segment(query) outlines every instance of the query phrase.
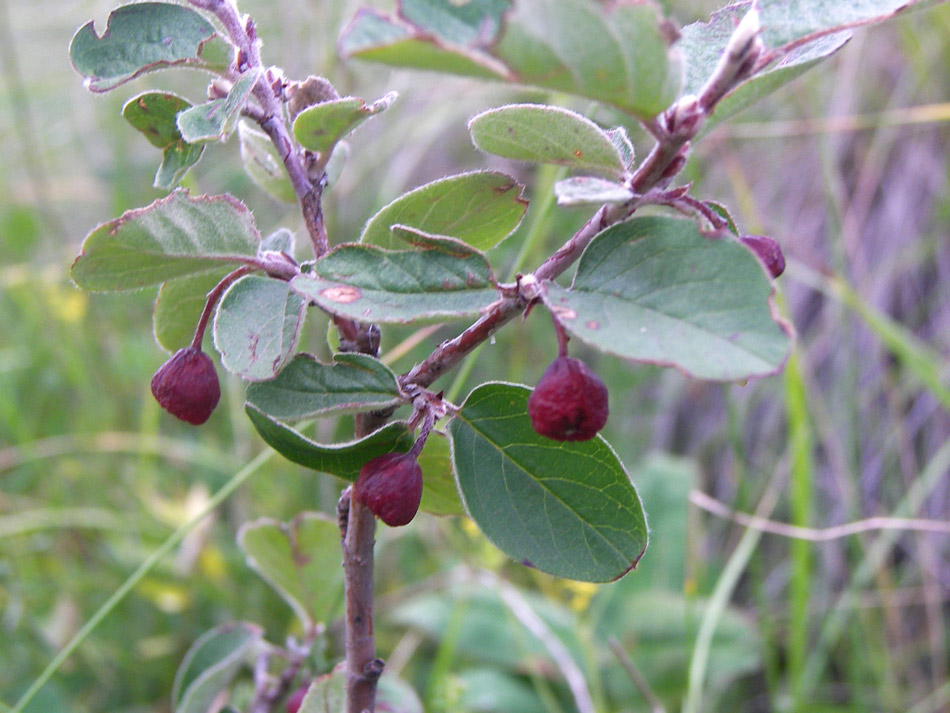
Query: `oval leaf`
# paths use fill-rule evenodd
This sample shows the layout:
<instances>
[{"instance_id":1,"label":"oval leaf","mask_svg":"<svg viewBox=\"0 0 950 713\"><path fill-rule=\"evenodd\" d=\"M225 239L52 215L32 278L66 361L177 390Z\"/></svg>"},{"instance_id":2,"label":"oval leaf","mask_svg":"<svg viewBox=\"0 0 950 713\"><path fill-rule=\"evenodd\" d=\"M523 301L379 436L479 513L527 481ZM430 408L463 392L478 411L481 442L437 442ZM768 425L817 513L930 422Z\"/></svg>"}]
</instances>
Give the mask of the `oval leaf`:
<instances>
[{"instance_id":1,"label":"oval leaf","mask_svg":"<svg viewBox=\"0 0 950 713\"><path fill-rule=\"evenodd\" d=\"M282 523L266 518L245 524L238 533L238 544L247 556L249 565L259 573L290 605L305 627L330 620L335 616L342 602L343 592L343 571L340 565L340 531L337 523L321 513L306 512L299 515L288 523Z\"/></svg>"},{"instance_id":2,"label":"oval leaf","mask_svg":"<svg viewBox=\"0 0 950 713\"><path fill-rule=\"evenodd\" d=\"M363 465L374 457L395 451L406 452L413 446L414 439L405 422L392 422L362 439L340 444L324 445L311 440L289 427L271 418L248 403L246 411L252 423L265 442L290 461L314 470L327 473L349 481L355 481Z\"/></svg>"},{"instance_id":3,"label":"oval leaf","mask_svg":"<svg viewBox=\"0 0 950 713\"><path fill-rule=\"evenodd\" d=\"M390 64L508 81L576 94L607 103L636 116L651 118L666 108L675 97L680 85L680 67L669 49L673 36L655 4L646 2L601 4L590 0L517 0L513 2L483 2L457 3L450 0L402 0L399 18L390 18L373 11L361 11L344 31L339 45L342 54Z\"/></svg>"},{"instance_id":4,"label":"oval leaf","mask_svg":"<svg viewBox=\"0 0 950 713\"><path fill-rule=\"evenodd\" d=\"M397 198L368 221L359 241L390 248L401 248L401 243L392 236L390 230L393 225L400 224L430 234L457 238L479 250L487 250L501 242L519 226L527 208L527 201L522 197L523 186L504 174L492 172L475 172L444 178L422 186Z\"/></svg>"},{"instance_id":5,"label":"oval leaf","mask_svg":"<svg viewBox=\"0 0 950 713\"><path fill-rule=\"evenodd\" d=\"M256 381L274 378L296 347L306 308L305 302L291 290L287 282L257 275L248 275L235 282L223 296L215 314L213 332L215 348L221 353L223 366L247 380Z\"/></svg>"},{"instance_id":6,"label":"oval leaf","mask_svg":"<svg viewBox=\"0 0 950 713\"><path fill-rule=\"evenodd\" d=\"M226 97L201 104L181 112L177 117L177 126L186 142L195 144L222 140L228 138L237 126L240 111L245 105L262 72L259 67L248 71L237 79Z\"/></svg>"},{"instance_id":7,"label":"oval leaf","mask_svg":"<svg viewBox=\"0 0 950 713\"><path fill-rule=\"evenodd\" d=\"M549 163L567 166L574 169L595 171L616 178L622 178L626 167L622 156L606 132L584 116L560 107L531 104L519 104L492 109L472 117L468 125L473 143L480 150L507 158L538 163Z\"/></svg>"},{"instance_id":8,"label":"oval leaf","mask_svg":"<svg viewBox=\"0 0 950 713\"><path fill-rule=\"evenodd\" d=\"M309 354L299 354L272 380L249 385L246 396L248 403L274 418L284 421L307 419L335 411L377 410L397 405L401 400L401 393L394 373L380 361L368 355L343 353L335 355L333 364L322 364Z\"/></svg>"},{"instance_id":9,"label":"oval leaf","mask_svg":"<svg viewBox=\"0 0 950 713\"><path fill-rule=\"evenodd\" d=\"M189 649L177 671L173 687L172 698L175 713L206 713L217 695L226 688L244 665L248 663L262 638L262 631L256 624L242 623L224 625L205 633Z\"/></svg>"},{"instance_id":10,"label":"oval leaf","mask_svg":"<svg viewBox=\"0 0 950 713\"><path fill-rule=\"evenodd\" d=\"M567 330L598 349L629 359L677 367L689 375L704 379L735 380L775 373L783 365L790 347L790 328L774 316L771 303L773 287L761 264L745 247L730 237L709 238L691 220L662 217L644 217L614 226L599 234L583 253L571 290L547 281L541 297Z\"/></svg>"},{"instance_id":11,"label":"oval leaf","mask_svg":"<svg viewBox=\"0 0 950 713\"><path fill-rule=\"evenodd\" d=\"M560 181L555 184L555 191L559 205L566 206L612 203L623 203L634 198L634 193L620 184L602 179L591 177L574 177Z\"/></svg>"},{"instance_id":12,"label":"oval leaf","mask_svg":"<svg viewBox=\"0 0 950 713\"><path fill-rule=\"evenodd\" d=\"M513 559L557 576L586 581L599 582L615 580L635 566L646 547L648 538L645 517L635 488L612 448L600 437L584 442L556 442L534 432L526 410L530 388L491 382L473 390L450 425L453 460L465 508L488 538Z\"/></svg>"},{"instance_id":13,"label":"oval leaf","mask_svg":"<svg viewBox=\"0 0 950 713\"><path fill-rule=\"evenodd\" d=\"M256 257L260 237L249 210L239 201L228 195L191 197L186 189L176 191L146 207L128 211L118 218L99 226L84 240L80 254L72 266L70 275L79 287L93 291L116 291L138 289L197 272L204 272L222 262L238 265Z\"/></svg>"},{"instance_id":14,"label":"oval leaf","mask_svg":"<svg viewBox=\"0 0 950 713\"><path fill-rule=\"evenodd\" d=\"M349 97L322 102L301 111L293 122L293 130L295 138L306 149L319 153L323 153L333 148L336 143L367 119L390 107L397 97L396 92L391 92L368 106L363 99Z\"/></svg>"},{"instance_id":15,"label":"oval leaf","mask_svg":"<svg viewBox=\"0 0 950 713\"><path fill-rule=\"evenodd\" d=\"M444 321L475 316L499 298L490 268L484 256L457 242L426 236L420 250L392 252L368 245L342 245L314 264L313 273L299 275L290 282L293 290L333 314L365 322L389 322L406 323L418 320Z\"/></svg>"},{"instance_id":16,"label":"oval leaf","mask_svg":"<svg viewBox=\"0 0 950 713\"><path fill-rule=\"evenodd\" d=\"M216 35L214 27L198 13L183 6L168 3L144 2L119 7L110 14L105 32L101 36L97 35L92 22L87 23L76 32L70 44L69 53L74 68L85 77L85 86L93 92L108 91L144 73L172 66L181 65L209 68L209 64L202 59L202 46Z\"/></svg>"},{"instance_id":17,"label":"oval leaf","mask_svg":"<svg viewBox=\"0 0 950 713\"><path fill-rule=\"evenodd\" d=\"M329 673L319 676L311 683L299 709L298 713L341 713L345 710L346 698L346 679L345 664L339 664Z\"/></svg>"}]
</instances>

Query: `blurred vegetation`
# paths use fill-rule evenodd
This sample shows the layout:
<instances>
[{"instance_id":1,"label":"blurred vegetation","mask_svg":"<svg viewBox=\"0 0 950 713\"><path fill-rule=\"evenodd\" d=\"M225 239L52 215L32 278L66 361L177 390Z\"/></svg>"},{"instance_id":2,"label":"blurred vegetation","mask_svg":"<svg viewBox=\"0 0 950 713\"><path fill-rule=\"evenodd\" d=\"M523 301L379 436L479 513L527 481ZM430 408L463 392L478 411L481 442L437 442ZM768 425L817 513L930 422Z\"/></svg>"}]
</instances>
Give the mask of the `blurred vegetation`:
<instances>
[{"instance_id":1,"label":"blurred vegetation","mask_svg":"<svg viewBox=\"0 0 950 713\"><path fill-rule=\"evenodd\" d=\"M501 579L560 636L584 673L599 711L644 711L650 708L607 643L614 637L671 712L688 696L693 711L950 711L950 536L937 532L872 530L822 543L758 532L689 504L690 490L706 493L727 508L809 528L824 528L879 515L947 522L950 511L950 241L947 67L950 63L950 6L940 6L858 34L834 59L700 142L686 172L696 195L728 204L744 230L776 236L791 265L779 282L780 303L799 333L796 353L784 375L739 386L692 382L675 373L584 353L611 388L612 414L605 432L643 492L655 539L639 570L614 585L596 586L557 581L507 561L464 520L420 516L410 528L379 533L377 629L380 651L434 711L571 711L574 706L557 666L480 571ZM242 385L225 379L223 407L199 430L165 416L147 393L150 376L165 358L149 330L152 293L92 297L72 288L66 273L82 239L95 225L161 196L150 186L159 155L119 117L123 101L156 82L149 76L103 98L89 95L69 67L65 49L75 27L93 17L101 29L112 5L108 0L0 2L0 662L0 700L10 706L75 632L151 553L262 448L242 410ZM29 711L168 711L173 673L190 643L217 623L256 620L276 643L296 632L291 611L246 565L234 541L238 526L260 516L287 520L303 508L333 512L339 483L272 458L166 558L110 613L30 705ZM583 211L537 210L555 176L477 154L464 127L470 114L508 100L545 98L472 81L339 63L334 38L357 2L241 2L258 21L267 62L283 66L290 77L324 73L344 92L375 99L391 88L401 91L398 105L357 132L347 170L327 198L329 229L336 242L354 238L365 219L400 192L445 174L485 166L501 167L526 181L534 195L526 224L492 256L500 276L535 264L586 219ZM548 320L535 316L506 328L477 355L463 381L441 383L457 398L488 378L533 384L556 349ZM232 192L250 205L262 230L300 223L292 208L275 204L242 174L235 142L213 147L185 182L194 192ZM458 327L445 327L399 357L393 367L403 371ZM161 83L194 98L204 95L202 77L170 71ZM312 664L322 671L342 654L337 627L332 625ZM713 9L712 2L663 2L682 24ZM312 320L307 347L321 354L326 326ZM608 125L623 119L587 103L573 106ZM384 352L411 336L413 329L385 329ZM642 133L630 127L641 156L650 147ZM476 701L474 691L495 691L495 702ZM348 424L321 423L318 428L344 433Z\"/></svg>"}]
</instances>

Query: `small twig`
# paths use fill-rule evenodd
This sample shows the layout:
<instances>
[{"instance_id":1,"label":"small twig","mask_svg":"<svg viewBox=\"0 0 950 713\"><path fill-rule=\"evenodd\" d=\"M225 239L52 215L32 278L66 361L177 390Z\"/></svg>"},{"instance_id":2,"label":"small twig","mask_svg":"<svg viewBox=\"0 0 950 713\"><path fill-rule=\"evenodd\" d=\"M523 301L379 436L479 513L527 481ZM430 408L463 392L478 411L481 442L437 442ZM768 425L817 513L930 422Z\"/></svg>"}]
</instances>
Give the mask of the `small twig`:
<instances>
[{"instance_id":1,"label":"small twig","mask_svg":"<svg viewBox=\"0 0 950 713\"><path fill-rule=\"evenodd\" d=\"M650 707L651 713L666 713L665 708L650 686L649 683L619 642L614 636L609 636L608 645L630 678Z\"/></svg>"},{"instance_id":2,"label":"small twig","mask_svg":"<svg viewBox=\"0 0 950 713\"><path fill-rule=\"evenodd\" d=\"M794 539L806 540L813 542L825 542L870 531L885 530L901 530L925 532L950 535L950 522L933 520L886 517L873 517L841 525L824 528L809 528L782 523L746 513L733 510L721 502L698 490L693 490L690 494L690 500L693 504L710 513L752 529Z\"/></svg>"},{"instance_id":3,"label":"small twig","mask_svg":"<svg viewBox=\"0 0 950 713\"><path fill-rule=\"evenodd\" d=\"M282 113L282 104L269 82L268 73L264 71L252 91L260 106L260 111L253 108L244 113L251 115L271 140L286 169L307 227L315 257L322 257L329 249L329 243L323 219L321 201L323 188L322 175L311 181L305 168L297 145L290 135ZM241 72L263 66L260 55L260 44L257 38L255 26L250 19L240 17L234 4L225 0L188 0L191 4L212 13L223 25L232 43L237 47L239 57L237 71Z\"/></svg>"},{"instance_id":4,"label":"small twig","mask_svg":"<svg viewBox=\"0 0 950 713\"><path fill-rule=\"evenodd\" d=\"M209 319L222 295L234 282L253 271L256 267L249 265L245 265L226 275L207 295L203 310L195 329L191 345L192 349L200 349Z\"/></svg>"}]
</instances>

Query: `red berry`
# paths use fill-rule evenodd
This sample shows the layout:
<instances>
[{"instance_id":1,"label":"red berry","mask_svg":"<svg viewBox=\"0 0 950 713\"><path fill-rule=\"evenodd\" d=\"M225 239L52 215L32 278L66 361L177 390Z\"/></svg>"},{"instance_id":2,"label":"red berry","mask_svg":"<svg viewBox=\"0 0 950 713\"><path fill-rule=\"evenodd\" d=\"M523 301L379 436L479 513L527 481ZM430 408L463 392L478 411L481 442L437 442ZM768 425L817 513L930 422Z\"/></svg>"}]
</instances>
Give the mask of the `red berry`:
<instances>
[{"instance_id":1,"label":"red berry","mask_svg":"<svg viewBox=\"0 0 950 713\"><path fill-rule=\"evenodd\" d=\"M158 403L167 411L178 418L194 425L199 425L207 421L219 401L220 395L220 388L215 368L211 359L199 349L191 346L178 351L156 371L151 381L151 390Z\"/></svg>"},{"instance_id":2,"label":"red berry","mask_svg":"<svg viewBox=\"0 0 950 713\"><path fill-rule=\"evenodd\" d=\"M298 712L309 688L309 683L304 683L289 697L286 703L286 709L287 713L298 713Z\"/></svg>"},{"instance_id":3,"label":"red berry","mask_svg":"<svg viewBox=\"0 0 950 713\"><path fill-rule=\"evenodd\" d=\"M371 459L362 467L354 488L354 497L388 525L395 527L408 524L414 517L419 508L422 492L422 471L415 456L411 453L390 453Z\"/></svg>"},{"instance_id":4,"label":"red berry","mask_svg":"<svg viewBox=\"0 0 950 713\"><path fill-rule=\"evenodd\" d=\"M755 235L740 236L739 240L750 249L763 264L773 279L781 275L785 269L785 258L777 241L770 237Z\"/></svg>"},{"instance_id":5,"label":"red berry","mask_svg":"<svg viewBox=\"0 0 950 713\"><path fill-rule=\"evenodd\" d=\"M560 355L548 367L528 400L528 411L534 430L540 435L559 441L584 441L593 438L605 424L609 415L607 389L599 377L591 371L583 361Z\"/></svg>"}]
</instances>

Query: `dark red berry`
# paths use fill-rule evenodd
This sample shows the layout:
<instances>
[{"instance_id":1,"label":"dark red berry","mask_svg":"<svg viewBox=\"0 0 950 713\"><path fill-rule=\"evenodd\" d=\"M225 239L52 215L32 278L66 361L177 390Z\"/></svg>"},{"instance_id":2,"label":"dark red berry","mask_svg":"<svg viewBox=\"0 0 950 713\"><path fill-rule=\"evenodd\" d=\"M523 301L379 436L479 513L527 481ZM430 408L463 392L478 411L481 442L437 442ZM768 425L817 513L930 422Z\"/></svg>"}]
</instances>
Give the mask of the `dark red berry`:
<instances>
[{"instance_id":1,"label":"dark red berry","mask_svg":"<svg viewBox=\"0 0 950 713\"><path fill-rule=\"evenodd\" d=\"M534 430L540 435L559 441L584 441L593 438L604 426L609 415L607 389L599 377L591 371L584 362L561 355L549 365L530 397L528 403L528 411Z\"/></svg>"},{"instance_id":2,"label":"dark red berry","mask_svg":"<svg viewBox=\"0 0 950 713\"><path fill-rule=\"evenodd\" d=\"M287 713L298 713L301 707L304 698L309 688L309 684L305 683L292 693L286 703L286 709Z\"/></svg>"},{"instance_id":3,"label":"dark red berry","mask_svg":"<svg viewBox=\"0 0 950 713\"><path fill-rule=\"evenodd\" d=\"M755 235L740 236L739 240L750 249L763 264L773 279L781 275L785 269L785 258L777 241L770 237Z\"/></svg>"},{"instance_id":4,"label":"dark red berry","mask_svg":"<svg viewBox=\"0 0 950 713\"><path fill-rule=\"evenodd\" d=\"M212 360L198 348L188 347L178 351L156 371L151 381L151 390L158 403L167 411L178 418L194 425L199 425L207 421L219 401L220 395L220 388L217 375Z\"/></svg>"},{"instance_id":5,"label":"dark red berry","mask_svg":"<svg viewBox=\"0 0 950 713\"><path fill-rule=\"evenodd\" d=\"M419 508L422 492L422 471L415 456L411 453L390 453L371 459L362 467L354 488L354 498L364 505L386 524L394 527L408 524L414 517Z\"/></svg>"}]
</instances>

